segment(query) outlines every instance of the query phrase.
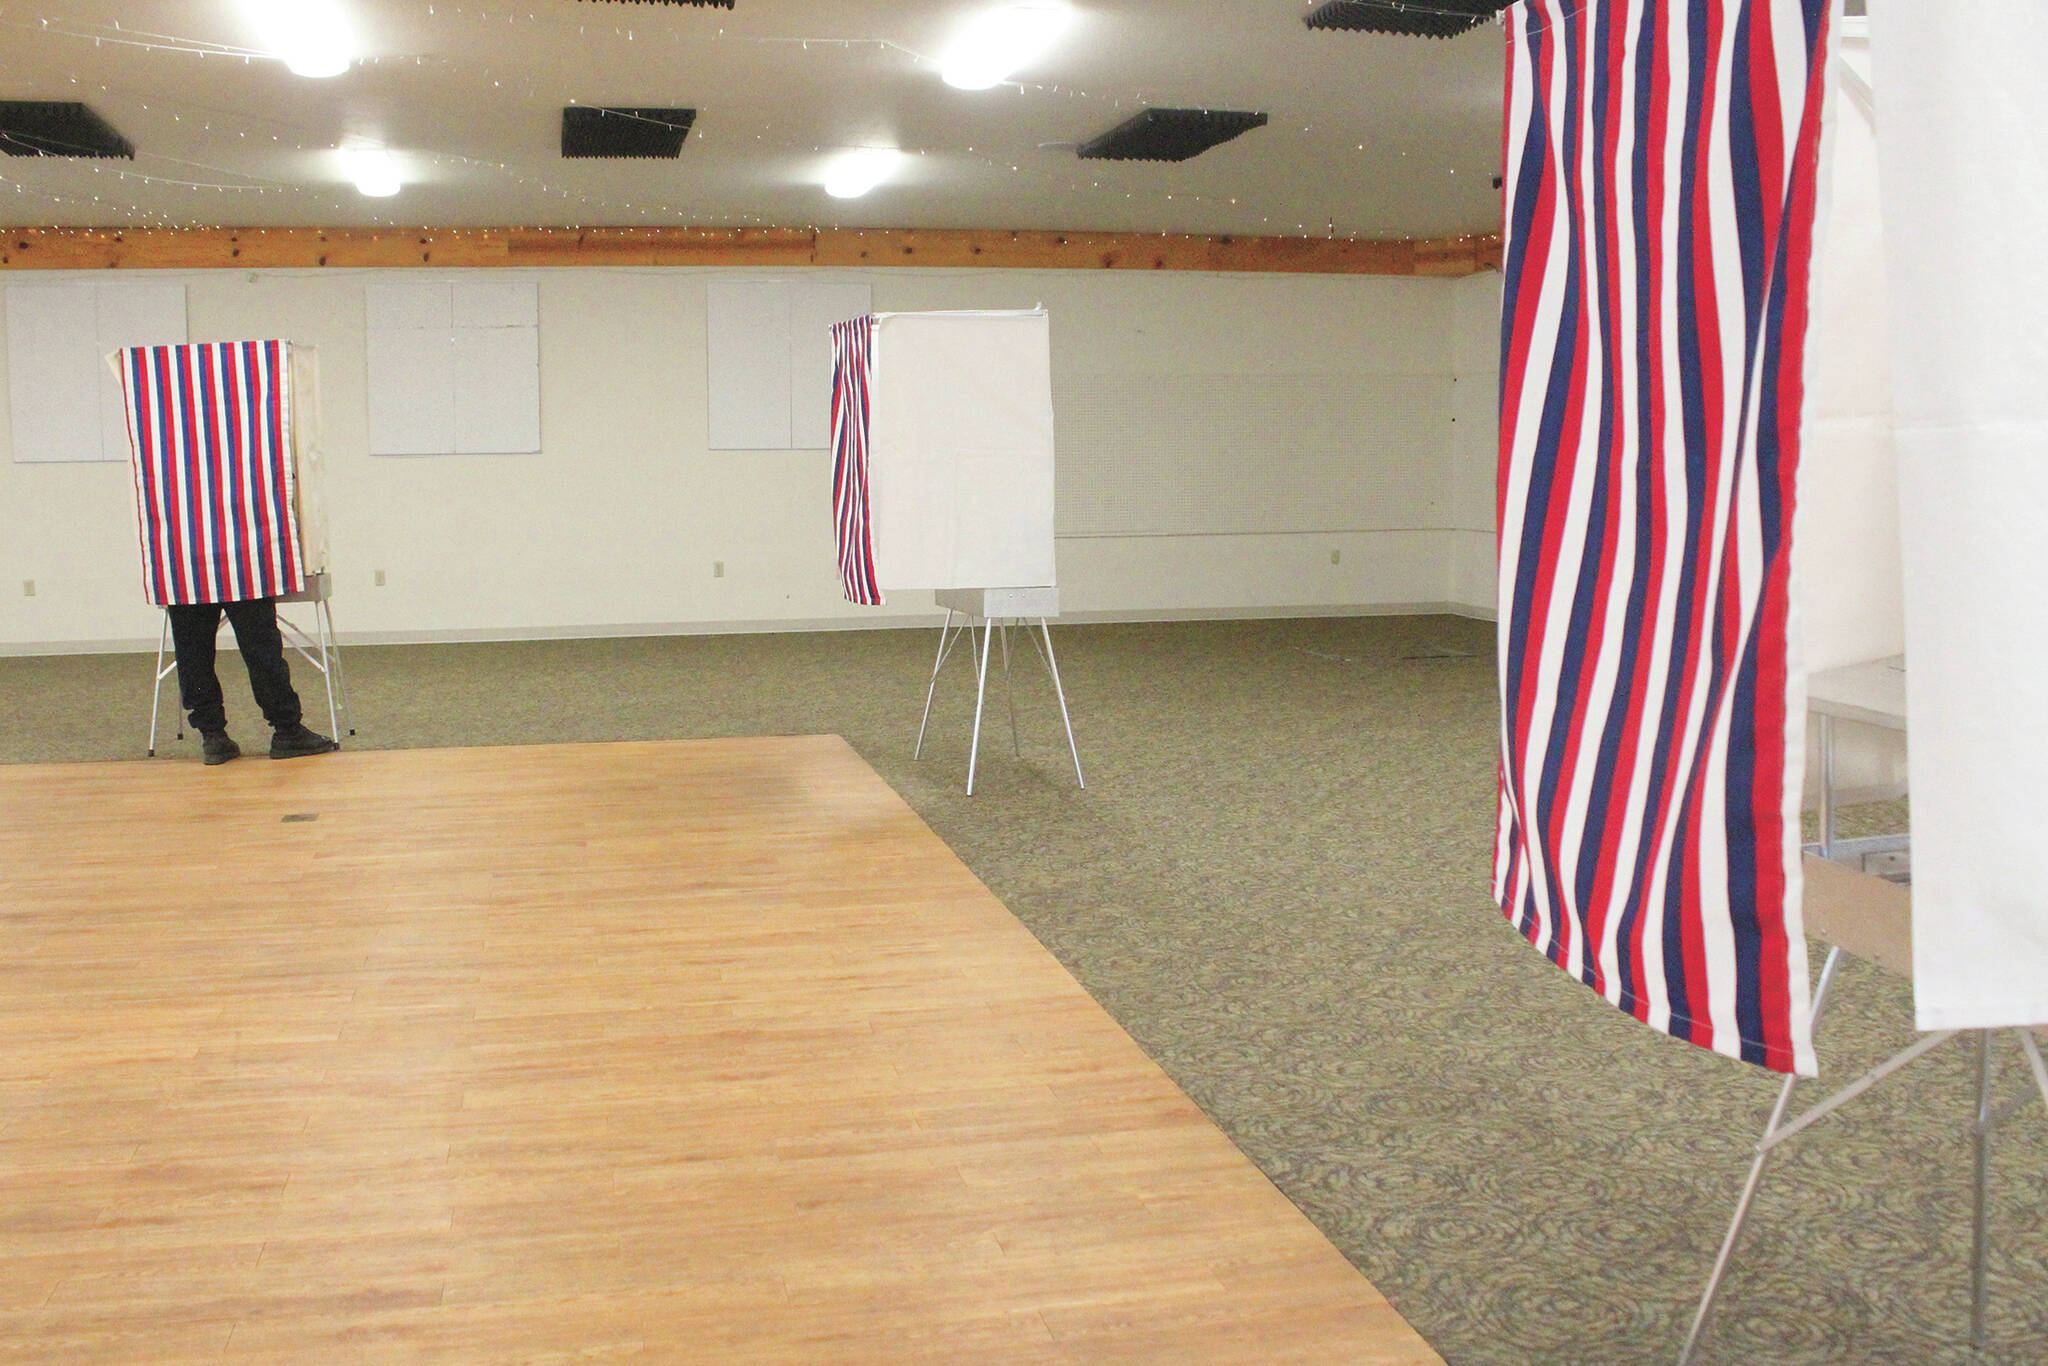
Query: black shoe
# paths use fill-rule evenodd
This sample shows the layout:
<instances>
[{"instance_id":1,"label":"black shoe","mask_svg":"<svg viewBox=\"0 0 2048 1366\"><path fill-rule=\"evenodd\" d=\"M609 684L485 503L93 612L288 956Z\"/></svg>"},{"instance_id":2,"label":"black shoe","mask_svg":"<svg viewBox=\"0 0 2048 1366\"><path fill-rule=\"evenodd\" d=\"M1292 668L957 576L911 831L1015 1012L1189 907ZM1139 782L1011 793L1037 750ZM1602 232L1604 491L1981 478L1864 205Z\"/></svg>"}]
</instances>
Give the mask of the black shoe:
<instances>
[{"instance_id":1,"label":"black shoe","mask_svg":"<svg viewBox=\"0 0 2048 1366\"><path fill-rule=\"evenodd\" d=\"M204 764L210 766L226 763L239 757L241 753L239 746L225 730L201 733Z\"/></svg>"},{"instance_id":2,"label":"black shoe","mask_svg":"<svg viewBox=\"0 0 2048 1366\"><path fill-rule=\"evenodd\" d=\"M270 754L271 759L283 759L323 754L333 752L341 748L338 743L297 723L275 728Z\"/></svg>"}]
</instances>

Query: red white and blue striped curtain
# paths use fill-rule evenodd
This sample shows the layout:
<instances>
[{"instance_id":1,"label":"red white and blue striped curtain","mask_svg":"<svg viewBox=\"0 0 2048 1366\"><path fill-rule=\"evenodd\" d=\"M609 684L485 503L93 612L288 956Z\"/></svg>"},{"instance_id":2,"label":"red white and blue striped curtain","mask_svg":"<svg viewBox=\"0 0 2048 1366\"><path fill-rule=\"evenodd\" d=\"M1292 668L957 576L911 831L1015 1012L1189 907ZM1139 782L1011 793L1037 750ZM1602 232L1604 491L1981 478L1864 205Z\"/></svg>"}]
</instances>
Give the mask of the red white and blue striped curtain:
<instances>
[{"instance_id":1,"label":"red white and blue striped curtain","mask_svg":"<svg viewBox=\"0 0 2048 1366\"><path fill-rule=\"evenodd\" d=\"M1792 544L1830 0L1522 0L1508 11L1504 289L1501 391L1499 657L1504 725L1494 892L1508 917L1551 961L1647 1024L1703 1047L1781 1071L1814 1072L1806 957L1799 910L1799 796L1804 754L1804 673L1797 656Z\"/></svg>"},{"instance_id":2,"label":"red white and blue striped curtain","mask_svg":"<svg viewBox=\"0 0 2048 1366\"><path fill-rule=\"evenodd\" d=\"M833 382L831 406L830 437L834 453L833 506L837 549L843 593L848 601L861 605L880 605L884 600L876 578L869 517L870 396L872 373L874 318L868 314L832 326Z\"/></svg>"},{"instance_id":3,"label":"red white and blue striped curtain","mask_svg":"<svg viewBox=\"0 0 2048 1366\"><path fill-rule=\"evenodd\" d=\"M273 340L131 348L119 353L136 489L145 593L154 605L230 602L300 592L305 582L296 514L287 343Z\"/></svg>"}]
</instances>

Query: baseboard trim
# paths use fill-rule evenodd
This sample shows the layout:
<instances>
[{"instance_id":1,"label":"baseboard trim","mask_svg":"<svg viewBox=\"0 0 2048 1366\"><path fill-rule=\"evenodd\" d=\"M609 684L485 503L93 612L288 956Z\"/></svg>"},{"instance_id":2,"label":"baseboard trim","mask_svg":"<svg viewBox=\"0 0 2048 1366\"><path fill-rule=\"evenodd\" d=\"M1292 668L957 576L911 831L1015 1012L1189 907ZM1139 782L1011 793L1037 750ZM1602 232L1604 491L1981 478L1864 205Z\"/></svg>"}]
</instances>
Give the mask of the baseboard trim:
<instances>
[{"instance_id":1,"label":"baseboard trim","mask_svg":"<svg viewBox=\"0 0 2048 1366\"><path fill-rule=\"evenodd\" d=\"M478 643L579 639L608 639L689 635L804 633L868 630L927 630L944 622L944 614L933 611L864 619L846 617L665 623L610 623L583 625L452 629L448 630L336 632L341 646ZM1457 603L1432 602L1219 608L1115 609L1065 612L1059 620L1071 624L1097 624L1436 615L1491 620L1493 613ZM149 637L116 640L0 643L0 658L98 654L154 654L159 640Z\"/></svg>"}]
</instances>

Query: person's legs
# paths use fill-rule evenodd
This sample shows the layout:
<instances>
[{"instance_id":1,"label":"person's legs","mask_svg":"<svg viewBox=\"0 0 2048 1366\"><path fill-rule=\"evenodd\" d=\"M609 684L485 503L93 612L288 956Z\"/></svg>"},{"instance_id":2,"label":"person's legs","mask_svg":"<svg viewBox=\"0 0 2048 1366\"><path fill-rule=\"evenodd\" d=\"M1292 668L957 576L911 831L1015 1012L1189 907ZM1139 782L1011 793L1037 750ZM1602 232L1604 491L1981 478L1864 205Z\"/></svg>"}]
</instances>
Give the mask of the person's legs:
<instances>
[{"instance_id":1,"label":"person's legs","mask_svg":"<svg viewBox=\"0 0 2048 1366\"><path fill-rule=\"evenodd\" d=\"M222 608L219 604L172 605L167 608L176 657L181 704L188 714L193 728L203 734L224 732L226 726L223 694L215 670L216 636Z\"/></svg>"},{"instance_id":2,"label":"person's legs","mask_svg":"<svg viewBox=\"0 0 2048 1366\"><path fill-rule=\"evenodd\" d=\"M336 742L303 726L301 702L292 685L273 599L260 599L226 605L229 618L234 627L256 700L274 731L270 754L273 759L300 757L331 752L340 747Z\"/></svg>"},{"instance_id":3,"label":"person's legs","mask_svg":"<svg viewBox=\"0 0 2048 1366\"><path fill-rule=\"evenodd\" d=\"M226 604L226 611L250 678L252 692L266 720L276 730L298 725L302 718L301 701L292 685L273 599L264 598Z\"/></svg>"}]
</instances>

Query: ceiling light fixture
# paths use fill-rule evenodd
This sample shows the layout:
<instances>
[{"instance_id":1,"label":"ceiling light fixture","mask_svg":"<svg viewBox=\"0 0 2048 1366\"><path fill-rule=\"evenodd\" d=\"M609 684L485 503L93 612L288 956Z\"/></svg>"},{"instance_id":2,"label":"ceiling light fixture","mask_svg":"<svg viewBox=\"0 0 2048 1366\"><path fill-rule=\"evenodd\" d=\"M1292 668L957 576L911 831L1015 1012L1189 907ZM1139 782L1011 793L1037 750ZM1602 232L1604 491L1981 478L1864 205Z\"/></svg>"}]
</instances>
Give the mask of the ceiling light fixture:
<instances>
[{"instance_id":1,"label":"ceiling light fixture","mask_svg":"<svg viewBox=\"0 0 2048 1366\"><path fill-rule=\"evenodd\" d=\"M904 156L899 150L882 148L861 148L848 151L835 158L828 166L823 184L827 193L836 198L857 198L866 194L891 176Z\"/></svg>"},{"instance_id":2,"label":"ceiling light fixture","mask_svg":"<svg viewBox=\"0 0 2048 1366\"><path fill-rule=\"evenodd\" d=\"M333 77L346 72L356 58L354 30L340 0L238 0L245 17L257 33L261 48L284 62L294 74L311 78Z\"/></svg>"},{"instance_id":3,"label":"ceiling light fixture","mask_svg":"<svg viewBox=\"0 0 2048 1366\"><path fill-rule=\"evenodd\" d=\"M966 90L980 90L996 86L1012 73L1033 63L1048 49L1072 19L1072 9L1061 0L1028 0L981 11L957 33L941 60L941 76L947 85Z\"/></svg>"},{"instance_id":4,"label":"ceiling light fixture","mask_svg":"<svg viewBox=\"0 0 2048 1366\"><path fill-rule=\"evenodd\" d=\"M360 193L369 197L389 197L397 194L404 185L398 161L388 150L375 147L353 147L343 149L340 155L344 171Z\"/></svg>"}]
</instances>

